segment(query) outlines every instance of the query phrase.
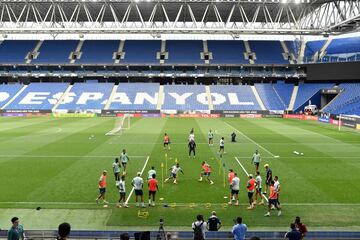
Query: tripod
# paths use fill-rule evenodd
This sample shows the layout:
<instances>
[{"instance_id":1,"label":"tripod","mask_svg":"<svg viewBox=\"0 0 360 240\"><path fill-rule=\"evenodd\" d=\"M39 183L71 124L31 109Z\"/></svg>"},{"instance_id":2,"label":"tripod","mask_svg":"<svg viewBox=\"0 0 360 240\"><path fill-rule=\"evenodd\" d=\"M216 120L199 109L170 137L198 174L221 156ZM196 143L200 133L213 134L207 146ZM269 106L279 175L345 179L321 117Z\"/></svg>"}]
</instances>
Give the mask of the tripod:
<instances>
[{"instance_id":1,"label":"tripod","mask_svg":"<svg viewBox=\"0 0 360 240\"><path fill-rule=\"evenodd\" d=\"M165 240L167 239L166 236L163 225L161 224L160 224L157 234L156 240Z\"/></svg>"}]
</instances>

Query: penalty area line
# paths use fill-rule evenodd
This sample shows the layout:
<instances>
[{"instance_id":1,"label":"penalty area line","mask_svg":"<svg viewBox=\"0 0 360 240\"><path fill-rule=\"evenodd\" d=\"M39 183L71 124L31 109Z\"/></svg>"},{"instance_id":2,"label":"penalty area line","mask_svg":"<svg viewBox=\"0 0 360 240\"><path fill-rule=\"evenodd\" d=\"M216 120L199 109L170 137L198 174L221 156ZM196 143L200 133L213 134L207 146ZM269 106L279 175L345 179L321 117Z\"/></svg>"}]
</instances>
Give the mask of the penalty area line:
<instances>
[{"instance_id":1,"label":"penalty area line","mask_svg":"<svg viewBox=\"0 0 360 240\"><path fill-rule=\"evenodd\" d=\"M146 160L143 167L141 171L141 175L142 175L146 167L149 160L150 156L147 156ZM125 204L128 204L129 200L130 200L131 196L132 195L134 191L134 186L131 190L131 191L128 196L128 197L125 202Z\"/></svg>"},{"instance_id":2,"label":"penalty area line","mask_svg":"<svg viewBox=\"0 0 360 240\"><path fill-rule=\"evenodd\" d=\"M224 123L239 133L245 138L256 145L257 146L265 151L271 155L272 157L277 158L280 156L275 155L270 151L252 139L236 128L228 123L223 121Z\"/></svg>"},{"instance_id":3,"label":"penalty area line","mask_svg":"<svg viewBox=\"0 0 360 240\"><path fill-rule=\"evenodd\" d=\"M241 163L237 157L234 157L235 159L243 170L248 177L249 175L249 174L242 164ZM262 193L261 194L266 201L267 202L268 202L268 198Z\"/></svg>"}]
</instances>

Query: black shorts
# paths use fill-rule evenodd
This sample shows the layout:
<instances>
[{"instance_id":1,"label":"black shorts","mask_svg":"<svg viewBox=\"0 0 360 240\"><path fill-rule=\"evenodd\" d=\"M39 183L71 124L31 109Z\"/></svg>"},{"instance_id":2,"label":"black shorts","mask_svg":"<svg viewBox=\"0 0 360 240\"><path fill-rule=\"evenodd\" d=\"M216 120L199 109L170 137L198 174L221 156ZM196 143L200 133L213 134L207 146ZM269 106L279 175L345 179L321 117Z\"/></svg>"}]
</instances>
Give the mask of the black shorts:
<instances>
[{"instance_id":1,"label":"black shorts","mask_svg":"<svg viewBox=\"0 0 360 240\"><path fill-rule=\"evenodd\" d=\"M258 167L259 167L259 162L254 162L254 165Z\"/></svg>"},{"instance_id":2,"label":"black shorts","mask_svg":"<svg viewBox=\"0 0 360 240\"><path fill-rule=\"evenodd\" d=\"M206 176L210 176L211 172L204 172L203 175Z\"/></svg>"},{"instance_id":3,"label":"black shorts","mask_svg":"<svg viewBox=\"0 0 360 240\"><path fill-rule=\"evenodd\" d=\"M239 190L235 190L231 189L231 194L234 195L238 195L239 194Z\"/></svg>"},{"instance_id":4,"label":"black shorts","mask_svg":"<svg viewBox=\"0 0 360 240\"><path fill-rule=\"evenodd\" d=\"M99 192L100 194L104 194L106 192L106 188L99 188Z\"/></svg>"},{"instance_id":5,"label":"black shorts","mask_svg":"<svg viewBox=\"0 0 360 240\"><path fill-rule=\"evenodd\" d=\"M248 197L249 199L253 198L253 196L254 192L248 192Z\"/></svg>"},{"instance_id":6,"label":"black shorts","mask_svg":"<svg viewBox=\"0 0 360 240\"><path fill-rule=\"evenodd\" d=\"M120 194L120 197L125 197L127 195L125 194L127 193L123 192L118 193Z\"/></svg>"},{"instance_id":7,"label":"black shorts","mask_svg":"<svg viewBox=\"0 0 360 240\"><path fill-rule=\"evenodd\" d=\"M135 195L138 196L143 196L143 190L136 190L135 188Z\"/></svg>"},{"instance_id":8,"label":"black shorts","mask_svg":"<svg viewBox=\"0 0 360 240\"><path fill-rule=\"evenodd\" d=\"M220 150L224 150L224 146L220 146Z\"/></svg>"},{"instance_id":9,"label":"black shorts","mask_svg":"<svg viewBox=\"0 0 360 240\"><path fill-rule=\"evenodd\" d=\"M214 139L212 138L207 138L210 140L208 141L212 141Z\"/></svg>"},{"instance_id":10,"label":"black shorts","mask_svg":"<svg viewBox=\"0 0 360 240\"><path fill-rule=\"evenodd\" d=\"M268 206L271 207L269 206L274 205L276 208L278 204L278 200L276 199L269 199Z\"/></svg>"},{"instance_id":11,"label":"black shorts","mask_svg":"<svg viewBox=\"0 0 360 240\"><path fill-rule=\"evenodd\" d=\"M164 147L169 145L169 143L165 143L164 141L164 145L163 143Z\"/></svg>"},{"instance_id":12,"label":"black shorts","mask_svg":"<svg viewBox=\"0 0 360 240\"><path fill-rule=\"evenodd\" d=\"M155 197L156 191L150 191L149 189L149 195L154 195Z\"/></svg>"},{"instance_id":13,"label":"black shorts","mask_svg":"<svg viewBox=\"0 0 360 240\"><path fill-rule=\"evenodd\" d=\"M258 188L257 190L256 188L256 193L258 193L262 194L262 188Z\"/></svg>"},{"instance_id":14,"label":"black shorts","mask_svg":"<svg viewBox=\"0 0 360 240\"><path fill-rule=\"evenodd\" d=\"M265 184L268 186L270 186L270 184L272 180L271 178L270 181L266 181Z\"/></svg>"}]
</instances>

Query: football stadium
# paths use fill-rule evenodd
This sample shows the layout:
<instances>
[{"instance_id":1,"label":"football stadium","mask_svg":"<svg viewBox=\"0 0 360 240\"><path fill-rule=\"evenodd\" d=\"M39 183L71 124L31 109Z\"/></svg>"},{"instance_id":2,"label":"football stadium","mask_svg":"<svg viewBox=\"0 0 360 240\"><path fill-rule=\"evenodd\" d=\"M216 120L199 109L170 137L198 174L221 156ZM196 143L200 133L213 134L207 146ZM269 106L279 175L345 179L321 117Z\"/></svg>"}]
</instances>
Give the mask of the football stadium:
<instances>
[{"instance_id":1,"label":"football stadium","mask_svg":"<svg viewBox=\"0 0 360 240\"><path fill-rule=\"evenodd\" d=\"M5 0L1 0L0 8L0 239L16 240L21 239L197 239L360 239L360 0Z\"/></svg>"}]
</instances>

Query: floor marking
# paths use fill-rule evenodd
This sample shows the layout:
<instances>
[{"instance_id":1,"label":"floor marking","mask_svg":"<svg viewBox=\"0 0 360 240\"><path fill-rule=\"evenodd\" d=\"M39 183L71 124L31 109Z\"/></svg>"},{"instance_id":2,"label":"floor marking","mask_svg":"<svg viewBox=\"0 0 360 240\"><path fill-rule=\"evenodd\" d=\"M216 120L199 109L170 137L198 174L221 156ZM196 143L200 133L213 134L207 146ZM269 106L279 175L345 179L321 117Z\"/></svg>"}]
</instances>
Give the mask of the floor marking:
<instances>
[{"instance_id":1,"label":"floor marking","mask_svg":"<svg viewBox=\"0 0 360 240\"><path fill-rule=\"evenodd\" d=\"M237 157L235 157L235 159L243 170L248 177L249 175L247 171L241 163ZM267 201L265 202L268 202L268 198L262 193L263 198Z\"/></svg>"},{"instance_id":2,"label":"floor marking","mask_svg":"<svg viewBox=\"0 0 360 240\"><path fill-rule=\"evenodd\" d=\"M84 155L0 155L0 158L9 158L13 157L26 158L109 158L118 157L118 155L88 155L90 156ZM142 156L138 155L140 156L130 156L128 157L137 158L144 158L148 156Z\"/></svg>"},{"instance_id":3,"label":"floor marking","mask_svg":"<svg viewBox=\"0 0 360 240\"><path fill-rule=\"evenodd\" d=\"M146 167L150 157L151 156L147 156L147 158L141 171L141 175L142 175ZM126 205L129 201L133 192L134 192L134 187L133 187L129 195L128 194L128 198L127 198L125 203Z\"/></svg>"},{"instance_id":4,"label":"floor marking","mask_svg":"<svg viewBox=\"0 0 360 240\"><path fill-rule=\"evenodd\" d=\"M275 155L267 149L261 145L259 144L255 141L243 133L239 130L228 123L227 122L223 122L227 125L239 133L244 137L256 145L260 148L261 148L268 153L273 157L277 156Z\"/></svg>"}]
</instances>

